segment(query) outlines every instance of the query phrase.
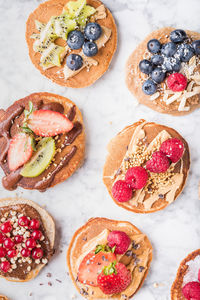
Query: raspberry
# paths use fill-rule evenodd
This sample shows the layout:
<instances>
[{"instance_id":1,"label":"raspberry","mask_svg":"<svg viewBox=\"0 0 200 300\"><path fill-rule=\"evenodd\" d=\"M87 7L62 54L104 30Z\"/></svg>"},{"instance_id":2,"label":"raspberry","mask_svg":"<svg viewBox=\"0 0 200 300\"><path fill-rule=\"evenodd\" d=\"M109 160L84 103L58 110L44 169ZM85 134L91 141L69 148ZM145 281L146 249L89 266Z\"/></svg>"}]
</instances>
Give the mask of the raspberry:
<instances>
[{"instance_id":1,"label":"raspberry","mask_svg":"<svg viewBox=\"0 0 200 300\"><path fill-rule=\"evenodd\" d=\"M135 167L128 169L128 170L125 176L125 181L134 189L141 189L146 185L148 178L148 174L146 170L142 167L138 166L139 167Z\"/></svg>"},{"instance_id":2,"label":"raspberry","mask_svg":"<svg viewBox=\"0 0 200 300\"><path fill-rule=\"evenodd\" d=\"M124 254L127 250L131 242L130 238L129 237L125 232L121 231L113 231L111 232L110 232L107 238L108 244L110 248L116 247L115 250L115 254Z\"/></svg>"},{"instance_id":3,"label":"raspberry","mask_svg":"<svg viewBox=\"0 0 200 300\"><path fill-rule=\"evenodd\" d=\"M147 161L146 166L147 169L152 172L157 173L162 173L166 172L170 165L170 162L166 155L160 151L157 151L153 153L152 158L151 160Z\"/></svg>"},{"instance_id":4,"label":"raspberry","mask_svg":"<svg viewBox=\"0 0 200 300\"><path fill-rule=\"evenodd\" d=\"M112 188L112 194L114 198L114 199L120 202L124 202L129 201L132 197L132 189L126 182L122 180L119 180L115 182Z\"/></svg>"},{"instance_id":5,"label":"raspberry","mask_svg":"<svg viewBox=\"0 0 200 300\"><path fill-rule=\"evenodd\" d=\"M188 283L182 288L182 292L184 296L187 300L200 300L200 283L198 282L193 281Z\"/></svg>"},{"instance_id":6,"label":"raspberry","mask_svg":"<svg viewBox=\"0 0 200 300\"><path fill-rule=\"evenodd\" d=\"M167 84L169 88L170 89L175 92L179 92L185 90L185 89L187 85L187 78L183 75L180 73L174 73L170 75L167 80Z\"/></svg>"},{"instance_id":7,"label":"raspberry","mask_svg":"<svg viewBox=\"0 0 200 300\"><path fill-rule=\"evenodd\" d=\"M172 138L167 140L161 144L160 151L161 151L174 163L176 163L183 155L184 149L184 145L182 141L176 138Z\"/></svg>"}]
</instances>

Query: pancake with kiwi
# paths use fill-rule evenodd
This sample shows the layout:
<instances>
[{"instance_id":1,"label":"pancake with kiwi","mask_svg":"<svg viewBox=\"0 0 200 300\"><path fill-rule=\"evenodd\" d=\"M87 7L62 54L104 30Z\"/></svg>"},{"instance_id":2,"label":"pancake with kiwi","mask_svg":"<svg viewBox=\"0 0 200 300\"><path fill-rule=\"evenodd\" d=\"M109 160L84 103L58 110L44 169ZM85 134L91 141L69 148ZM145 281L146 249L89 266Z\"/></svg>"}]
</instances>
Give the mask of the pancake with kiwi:
<instances>
[{"instance_id":1,"label":"pancake with kiwi","mask_svg":"<svg viewBox=\"0 0 200 300\"><path fill-rule=\"evenodd\" d=\"M47 93L36 93L14 102L6 111L0 110L0 164L5 174L2 180L3 187L9 190L13 190L20 186L26 189L35 189L43 191L65 180L73 174L83 163L85 150L85 135L83 121L81 113L76 105L68 99L58 95ZM47 133L51 126L56 127L56 130L59 130L59 120L70 126L68 131L64 133L51 132ZM15 167L16 161L23 159L24 153L18 156L23 146L25 153L29 152L31 153L21 165ZM27 138L24 144L20 144L21 136ZM42 126L42 132L36 132ZM16 140L19 136L19 142Z\"/></svg>"},{"instance_id":2,"label":"pancake with kiwi","mask_svg":"<svg viewBox=\"0 0 200 300\"><path fill-rule=\"evenodd\" d=\"M54 252L55 232L55 224L53 219L47 211L34 202L32 201L20 198L4 198L0 200L1 237L5 235L2 225L9 223L9 239L16 244L12 248L16 253L9 258L9 252L7 252L7 260L1 260L0 269L0 277L2 277L9 281L22 282L29 281L35 278L41 270L50 260ZM33 234L35 238L35 248L25 249L24 245L28 240L33 239ZM33 252L37 248L42 250L42 254L38 258L34 256ZM1 264L5 261L10 264L10 269L5 270ZM35 231L36 226L37 228L36 233L39 232L40 236L36 240ZM23 232L22 239L19 240L20 235L19 231ZM28 222L29 227L24 227L25 222ZM26 249L26 256L22 251ZM2 247L4 247L3 243Z\"/></svg>"},{"instance_id":3,"label":"pancake with kiwi","mask_svg":"<svg viewBox=\"0 0 200 300\"><path fill-rule=\"evenodd\" d=\"M103 171L103 181L110 195L117 205L128 210L138 213L151 213L163 209L175 200L182 191L185 185L189 170L190 164L190 157L188 144L178 132L172 128L166 126L143 120L126 127L111 140L107 147L108 153ZM147 161L151 159L154 152L159 151L161 144L174 137L182 142L184 146L184 150L182 158L176 163L172 163L166 171L162 173L158 173L148 172L148 179L144 187L137 190L133 190L130 201L120 202L113 197L112 189L114 184L119 180L125 180L125 175L130 168L139 166L145 169Z\"/></svg>"},{"instance_id":4,"label":"pancake with kiwi","mask_svg":"<svg viewBox=\"0 0 200 300\"><path fill-rule=\"evenodd\" d=\"M109 66L117 46L117 31L114 19L110 11L98 0L80 0L76 1L62 0L49 0L39 5L33 13L31 13L27 21L26 30L26 38L29 50L29 55L33 64L45 76L60 85L76 88L81 88L91 85L105 73ZM96 42L98 49L98 53L92 57L86 57L81 48L77 50L73 50L68 47L66 42L68 33L77 28L83 31L87 22L96 22L102 27L102 33L100 37ZM82 67L78 70L74 71L69 69L66 64L67 57L72 53L81 55L83 63Z\"/></svg>"},{"instance_id":5,"label":"pancake with kiwi","mask_svg":"<svg viewBox=\"0 0 200 300\"><path fill-rule=\"evenodd\" d=\"M82 296L88 299L130 299L141 287L148 273L152 258L152 252L153 250L150 242L147 236L131 223L124 221L119 221L102 218L92 218L75 232L70 243L67 253L67 263L70 275L71 278L76 288ZM121 293L110 295L104 293L99 286L85 283L86 281L81 282L80 277L80 269L83 270L82 265L83 267L84 258L91 252L96 249L95 254L101 255L98 251L100 246L102 247L102 258L101 262L95 261L101 271L101 265L106 263L105 257L108 258L114 256L117 263L124 264L131 274L131 280L129 285ZM129 242L128 243L122 254L115 254L115 247L110 251L108 244L108 237L110 233L115 232L122 232L123 236L125 235ZM93 264L87 261L85 267L91 265L91 269ZM87 276L88 272L86 272L85 275ZM97 250L96 246L98 246L98 250Z\"/></svg>"}]
</instances>

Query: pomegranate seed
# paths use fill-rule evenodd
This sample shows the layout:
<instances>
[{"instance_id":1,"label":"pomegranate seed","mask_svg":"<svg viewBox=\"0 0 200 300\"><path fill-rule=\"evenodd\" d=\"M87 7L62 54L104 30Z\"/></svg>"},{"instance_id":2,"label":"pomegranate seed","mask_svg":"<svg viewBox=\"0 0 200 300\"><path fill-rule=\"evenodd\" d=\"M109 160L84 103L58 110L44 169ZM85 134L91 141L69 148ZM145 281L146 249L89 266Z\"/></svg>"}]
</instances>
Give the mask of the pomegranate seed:
<instances>
[{"instance_id":1,"label":"pomegranate seed","mask_svg":"<svg viewBox=\"0 0 200 300\"><path fill-rule=\"evenodd\" d=\"M28 226L30 222L28 218L25 216L23 216L19 218L18 223L19 225L23 227Z\"/></svg>"},{"instance_id":2,"label":"pomegranate seed","mask_svg":"<svg viewBox=\"0 0 200 300\"><path fill-rule=\"evenodd\" d=\"M40 221L36 219L32 219L29 226L31 229L39 229L40 225Z\"/></svg>"},{"instance_id":3,"label":"pomegranate seed","mask_svg":"<svg viewBox=\"0 0 200 300\"><path fill-rule=\"evenodd\" d=\"M41 259L43 256L43 250L40 248L36 248L34 249L33 249L32 253L32 257L35 259Z\"/></svg>"},{"instance_id":4,"label":"pomegranate seed","mask_svg":"<svg viewBox=\"0 0 200 300\"><path fill-rule=\"evenodd\" d=\"M13 248L15 244L11 239L12 238L7 238L5 239L3 244L5 248L10 249L12 249Z\"/></svg>"},{"instance_id":5,"label":"pomegranate seed","mask_svg":"<svg viewBox=\"0 0 200 300\"><path fill-rule=\"evenodd\" d=\"M17 250L16 249L12 249L7 251L7 255L9 258L13 258L13 257L17 256Z\"/></svg>"},{"instance_id":6,"label":"pomegranate seed","mask_svg":"<svg viewBox=\"0 0 200 300\"><path fill-rule=\"evenodd\" d=\"M6 249L4 247L0 247L0 256L1 258L6 256Z\"/></svg>"},{"instance_id":7,"label":"pomegranate seed","mask_svg":"<svg viewBox=\"0 0 200 300\"><path fill-rule=\"evenodd\" d=\"M4 234L0 233L0 243L3 243L6 238Z\"/></svg>"},{"instance_id":8,"label":"pomegranate seed","mask_svg":"<svg viewBox=\"0 0 200 300\"><path fill-rule=\"evenodd\" d=\"M33 231L33 233L31 235L31 237L35 240L40 240L42 236L42 232L38 230L37 230Z\"/></svg>"},{"instance_id":9,"label":"pomegranate seed","mask_svg":"<svg viewBox=\"0 0 200 300\"><path fill-rule=\"evenodd\" d=\"M1 270L5 273L7 273L10 268L10 263L7 261L3 261L5 262L1 262L0 267Z\"/></svg>"},{"instance_id":10,"label":"pomegranate seed","mask_svg":"<svg viewBox=\"0 0 200 300\"><path fill-rule=\"evenodd\" d=\"M4 223L0 226L0 230L4 233L8 233L12 230L12 226L10 222L11 221L8 221Z\"/></svg>"},{"instance_id":11,"label":"pomegranate seed","mask_svg":"<svg viewBox=\"0 0 200 300\"><path fill-rule=\"evenodd\" d=\"M23 240L23 236L17 235L16 235L14 239L15 243L17 244L22 242Z\"/></svg>"},{"instance_id":12,"label":"pomegranate seed","mask_svg":"<svg viewBox=\"0 0 200 300\"><path fill-rule=\"evenodd\" d=\"M31 251L29 249L25 248L24 247L21 251L21 255L24 257L29 257L31 255Z\"/></svg>"},{"instance_id":13,"label":"pomegranate seed","mask_svg":"<svg viewBox=\"0 0 200 300\"><path fill-rule=\"evenodd\" d=\"M26 243L25 241L26 248L31 249L35 248L36 246L36 241L34 239L30 238L28 239L27 239Z\"/></svg>"}]
</instances>

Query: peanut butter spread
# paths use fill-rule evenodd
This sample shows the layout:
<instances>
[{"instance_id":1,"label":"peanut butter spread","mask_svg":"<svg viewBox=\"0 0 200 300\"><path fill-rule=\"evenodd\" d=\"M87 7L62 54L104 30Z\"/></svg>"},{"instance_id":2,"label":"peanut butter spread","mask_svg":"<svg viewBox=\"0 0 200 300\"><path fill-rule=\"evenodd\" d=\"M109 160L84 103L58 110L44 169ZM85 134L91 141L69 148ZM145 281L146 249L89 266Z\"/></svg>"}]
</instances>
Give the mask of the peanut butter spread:
<instances>
[{"instance_id":1,"label":"peanut butter spread","mask_svg":"<svg viewBox=\"0 0 200 300\"><path fill-rule=\"evenodd\" d=\"M158 174L149 172L149 178L146 186L144 189L136 191L133 198L129 202L129 206L136 205L136 207L138 203L143 203L145 210L149 210L156 201L159 200L159 195L163 195L168 203L171 203L174 199L175 194L177 189L181 186L183 180L182 167L179 174L174 174L173 172L175 165L174 163L167 171L166 173L162 173ZM172 137L168 132L164 130L159 133L147 147L141 142L145 140L145 132L143 128L147 121L138 126L134 134L130 143L126 154L124 158L120 168L122 173L116 177L116 181L120 179L124 179L127 170L131 167L138 166L142 166L150 159L152 155L155 151L159 150L161 143ZM149 197L145 197L147 193ZM181 160L181 166L182 164L182 158Z\"/></svg>"},{"instance_id":2,"label":"peanut butter spread","mask_svg":"<svg viewBox=\"0 0 200 300\"><path fill-rule=\"evenodd\" d=\"M0 210L0 226L6 222L10 222L12 229L9 233L3 234L4 238L8 238L14 241L16 236L20 236L24 239L19 243L15 243L16 256L11 257L5 256L0 258L0 262L9 261L10 265L8 272L3 272L0 268L0 275L6 277L12 277L13 279L24 280L27 278L30 272L34 271L35 268L41 264L47 264L49 260L53 254L53 249L51 249L50 243L43 224L40 215L35 208L26 204L16 204L16 205L1 207ZM43 256L39 259L35 259L31 256L31 252L27 257L24 257L21 252L25 245L26 241L31 237L32 230L26 226L20 227L18 220L24 216L28 218L28 220L35 219L39 221L40 225L39 229L42 234L41 238L36 242L36 248L43 249ZM4 247L4 243L0 243L0 247Z\"/></svg>"}]
</instances>

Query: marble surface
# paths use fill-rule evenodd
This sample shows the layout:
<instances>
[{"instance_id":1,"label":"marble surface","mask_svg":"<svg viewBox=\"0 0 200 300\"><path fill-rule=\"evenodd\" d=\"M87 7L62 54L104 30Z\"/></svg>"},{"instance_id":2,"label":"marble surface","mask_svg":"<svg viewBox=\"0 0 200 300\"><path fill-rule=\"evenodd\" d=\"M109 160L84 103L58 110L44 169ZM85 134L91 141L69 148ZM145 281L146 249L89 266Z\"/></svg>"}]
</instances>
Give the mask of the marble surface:
<instances>
[{"instance_id":1,"label":"marble surface","mask_svg":"<svg viewBox=\"0 0 200 300\"><path fill-rule=\"evenodd\" d=\"M157 113L143 106L139 106L126 87L124 81L124 65L129 55L140 41L151 31L160 27L170 25L181 28L200 31L199 19L200 11L199 0L108 0L104 2L112 11L119 29L119 43L117 52L107 73L91 87L79 90L75 90L58 86L41 75L32 64L28 56L28 52L25 40L25 23L28 16L37 6L42 1L30 0L0 0L0 13L1 17L0 26L1 45L0 50L0 107L5 108L14 101L34 92L46 91L62 95L74 100L83 112L86 127L87 139L86 159L82 168L67 181L44 193L25 191L19 189L15 192L6 192L0 184L1 197L18 195L33 200L47 208L56 221L57 233L56 245L57 251L53 259L34 281L27 283L13 283L0 279L0 293L6 294L12 300L46 300L83 299L76 292L68 275L65 261L67 247L74 231L91 217L99 216L132 222L148 235L154 247L154 258L151 269L143 287L133 299L137 300L165 300L170 299L170 288L175 276L180 261L190 252L198 248L200 231L199 222L200 207L198 197L198 190L200 155L199 142L200 110L187 116L181 117L174 117ZM171 205L163 211L148 215L142 215L131 213L116 206L108 194L102 182L102 171L106 154L106 146L109 140L125 126L136 121L141 118L172 126L184 136L190 145L192 165L186 188L180 197ZM47 277L48 272L52 273L52 278Z\"/></svg>"}]
</instances>

